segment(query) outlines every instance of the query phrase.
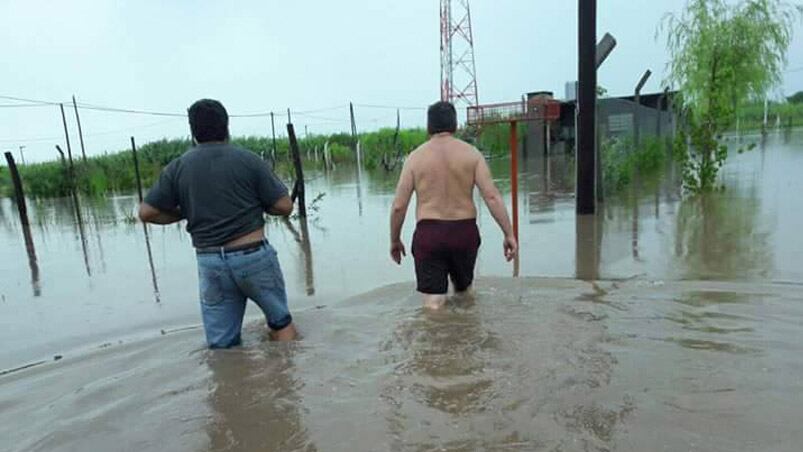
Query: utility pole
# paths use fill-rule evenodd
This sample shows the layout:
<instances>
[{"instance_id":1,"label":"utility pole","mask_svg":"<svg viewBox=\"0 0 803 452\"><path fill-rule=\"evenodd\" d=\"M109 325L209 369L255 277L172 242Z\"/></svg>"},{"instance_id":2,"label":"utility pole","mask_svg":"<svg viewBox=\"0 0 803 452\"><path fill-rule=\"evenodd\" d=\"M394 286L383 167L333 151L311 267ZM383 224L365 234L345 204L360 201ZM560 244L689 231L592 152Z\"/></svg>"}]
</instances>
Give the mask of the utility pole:
<instances>
[{"instance_id":1,"label":"utility pole","mask_svg":"<svg viewBox=\"0 0 803 452\"><path fill-rule=\"evenodd\" d=\"M74 94L72 98L74 109L78 130L83 162L86 163L86 156L83 136L82 132L82 128L78 111L76 100Z\"/></svg>"},{"instance_id":2,"label":"utility pole","mask_svg":"<svg viewBox=\"0 0 803 452\"><path fill-rule=\"evenodd\" d=\"M595 193L596 163L595 154L596 144L595 121L597 75L596 70L596 0L578 0L578 82L576 144L577 163L576 176L576 213L580 215L596 213L596 198Z\"/></svg>"},{"instance_id":3,"label":"utility pole","mask_svg":"<svg viewBox=\"0 0 803 452\"><path fill-rule=\"evenodd\" d=\"M75 189L75 177L74 166L72 156L71 147L64 109L64 107L62 103L59 104L63 125L63 126L67 148L68 159L69 165L69 173L70 183L73 188L73 192Z\"/></svg>"}]
</instances>

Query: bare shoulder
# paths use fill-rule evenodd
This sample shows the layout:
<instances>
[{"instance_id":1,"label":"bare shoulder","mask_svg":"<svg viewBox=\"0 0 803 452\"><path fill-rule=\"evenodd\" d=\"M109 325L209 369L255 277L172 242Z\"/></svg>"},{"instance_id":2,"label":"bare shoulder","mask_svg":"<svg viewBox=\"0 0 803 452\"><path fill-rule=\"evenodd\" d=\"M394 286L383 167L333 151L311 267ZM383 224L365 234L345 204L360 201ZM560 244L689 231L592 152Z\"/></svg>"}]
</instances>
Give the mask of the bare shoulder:
<instances>
[{"instance_id":1,"label":"bare shoulder","mask_svg":"<svg viewBox=\"0 0 803 452\"><path fill-rule=\"evenodd\" d=\"M412 168L420 158L420 157L424 152L427 146L426 142L415 149L406 156L405 161L405 166Z\"/></svg>"},{"instance_id":2,"label":"bare shoulder","mask_svg":"<svg viewBox=\"0 0 803 452\"><path fill-rule=\"evenodd\" d=\"M460 142L464 148L468 159L472 160L472 163L476 164L484 160L484 155L474 146L464 141L460 140Z\"/></svg>"}]
</instances>

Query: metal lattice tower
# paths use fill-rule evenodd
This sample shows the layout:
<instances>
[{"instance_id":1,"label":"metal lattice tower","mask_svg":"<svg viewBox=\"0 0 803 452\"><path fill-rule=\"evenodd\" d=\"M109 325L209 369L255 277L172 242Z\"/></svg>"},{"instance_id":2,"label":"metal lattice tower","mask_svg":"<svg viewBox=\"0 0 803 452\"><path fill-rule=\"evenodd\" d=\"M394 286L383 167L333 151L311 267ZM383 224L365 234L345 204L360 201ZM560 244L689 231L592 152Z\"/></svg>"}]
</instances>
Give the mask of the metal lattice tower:
<instances>
[{"instance_id":1,"label":"metal lattice tower","mask_svg":"<svg viewBox=\"0 0 803 452\"><path fill-rule=\"evenodd\" d=\"M441 56L441 100L449 101L459 108L460 104L467 106L478 106L478 101L473 39L469 0L440 0Z\"/></svg>"}]
</instances>

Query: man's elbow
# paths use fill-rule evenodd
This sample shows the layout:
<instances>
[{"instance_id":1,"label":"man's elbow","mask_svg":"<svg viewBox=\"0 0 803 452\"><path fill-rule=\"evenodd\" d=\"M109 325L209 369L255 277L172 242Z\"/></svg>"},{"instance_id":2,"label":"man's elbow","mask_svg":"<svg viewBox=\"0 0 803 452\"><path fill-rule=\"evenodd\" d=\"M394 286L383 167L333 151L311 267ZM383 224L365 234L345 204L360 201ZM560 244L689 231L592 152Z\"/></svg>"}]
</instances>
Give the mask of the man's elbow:
<instances>
[{"instance_id":1,"label":"man's elbow","mask_svg":"<svg viewBox=\"0 0 803 452\"><path fill-rule=\"evenodd\" d=\"M288 216L292 214L294 209L294 205L292 201L289 197L283 197L273 205L269 212L274 215L281 216Z\"/></svg>"},{"instance_id":2,"label":"man's elbow","mask_svg":"<svg viewBox=\"0 0 803 452\"><path fill-rule=\"evenodd\" d=\"M152 221L155 215L154 208L144 202L139 204L138 215L139 220L146 223Z\"/></svg>"},{"instance_id":3,"label":"man's elbow","mask_svg":"<svg viewBox=\"0 0 803 452\"><path fill-rule=\"evenodd\" d=\"M483 196L484 200L485 201L487 205L491 205L501 203L502 201L501 195L498 191L494 191L496 192L489 193Z\"/></svg>"},{"instance_id":4,"label":"man's elbow","mask_svg":"<svg viewBox=\"0 0 803 452\"><path fill-rule=\"evenodd\" d=\"M287 206L283 206L279 211L279 215L284 216L289 216L293 213L294 209L294 204L290 202Z\"/></svg>"},{"instance_id":5,"label":"man's elbow","mask_svg":"<svg viewBox=\"0 0 803 452\"><path fill-rule=\"evenodd\" d=\"M407 205L396 202L394 202L391 207L391 214L395 216L401 215L405 214L407 209Z\"/></svg>"}]
</instances>

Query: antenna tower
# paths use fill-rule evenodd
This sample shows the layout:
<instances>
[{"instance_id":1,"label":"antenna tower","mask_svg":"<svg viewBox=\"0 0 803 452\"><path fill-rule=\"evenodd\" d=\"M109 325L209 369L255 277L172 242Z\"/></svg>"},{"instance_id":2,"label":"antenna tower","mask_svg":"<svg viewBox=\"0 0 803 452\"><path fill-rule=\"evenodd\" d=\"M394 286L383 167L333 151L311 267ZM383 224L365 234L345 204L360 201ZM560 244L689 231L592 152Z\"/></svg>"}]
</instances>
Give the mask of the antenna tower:
<instances>
[{"instance_id":1,"label":"antenna tower","mask_svg":"<svg viewBox=\"0 0 803 452\"><path fill-rule=\"evenodd\" d=\"M478 105L477 87L473 40L469 0L440 0L441 58L441 100L449 101L459 108L459 103L466 107Z\"/></svg>"}]
</instances>

